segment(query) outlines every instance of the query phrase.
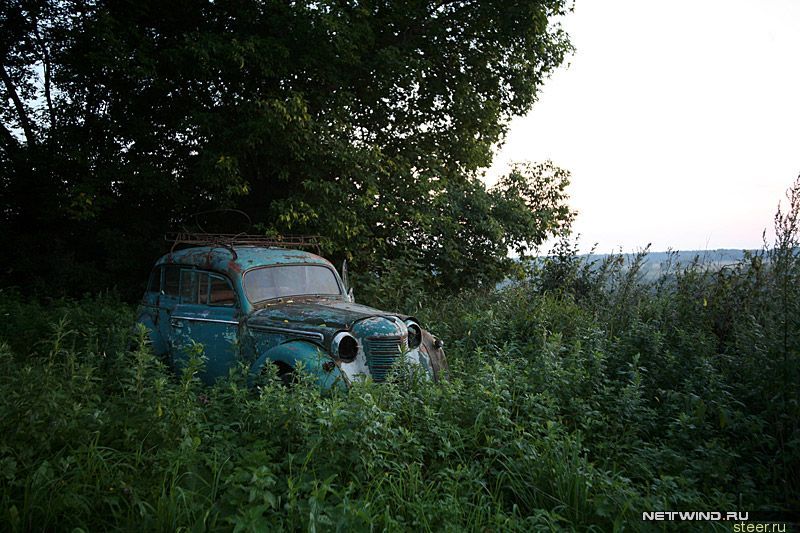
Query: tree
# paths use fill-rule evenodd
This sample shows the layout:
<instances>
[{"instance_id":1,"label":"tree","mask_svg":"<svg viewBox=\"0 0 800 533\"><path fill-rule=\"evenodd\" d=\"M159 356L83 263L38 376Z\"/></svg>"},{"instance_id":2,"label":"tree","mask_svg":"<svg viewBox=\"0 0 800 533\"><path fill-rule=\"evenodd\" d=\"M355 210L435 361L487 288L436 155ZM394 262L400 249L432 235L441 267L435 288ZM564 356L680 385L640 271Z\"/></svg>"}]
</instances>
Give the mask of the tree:
<instances>
[{"instance_id":1,"label":"tree","mask_svg":"<svg viewBox=\"0 0 800 533\"><path fill-rule=\"evenodd\" d=\"M190 222L192 213L218 207L235 207L248 212L261 230L320 233L326 237L326 254L351 258L356 269L375 270L383 259L414 258L447 287L477 279L494 280L508 270L507 250L534 243L569 218L561 195L548 205L535 191L537 174L513 174L490 192L479 179L480 169L490 164L493 147L502 141L510 117L528 112L542 83L572 49L567 37L554 20L571 9L568 0L416 2L222 0L207 2L3 0L0 21L4 108L1 115L2 245L17 250L5 282L30 283L33 279L78 290L114 285L135 286L161 248L160 235ZM466 268L461 257L472 257L481 264ZM512 197L518 193L529 194L524 201Z\"/></svg>"}]
</instances>

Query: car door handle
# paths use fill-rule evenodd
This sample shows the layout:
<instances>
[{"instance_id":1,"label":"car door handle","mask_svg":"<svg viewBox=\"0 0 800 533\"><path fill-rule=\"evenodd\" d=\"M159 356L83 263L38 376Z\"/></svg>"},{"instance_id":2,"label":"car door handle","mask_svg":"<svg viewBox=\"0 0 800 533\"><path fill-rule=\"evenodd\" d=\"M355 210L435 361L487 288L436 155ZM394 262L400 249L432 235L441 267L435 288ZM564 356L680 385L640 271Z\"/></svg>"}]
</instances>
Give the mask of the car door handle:
<instances>
[{"instance_id":1,"label":"car door handle","mask_svg":"<svg viewBox=\"0 0 800 533\"><path fill-rule=\"evenodd\" d=\"M170 323L172 327L178 329L183 327L183 322L175 318L170 318Z\"/></svg>"}]
</instances>

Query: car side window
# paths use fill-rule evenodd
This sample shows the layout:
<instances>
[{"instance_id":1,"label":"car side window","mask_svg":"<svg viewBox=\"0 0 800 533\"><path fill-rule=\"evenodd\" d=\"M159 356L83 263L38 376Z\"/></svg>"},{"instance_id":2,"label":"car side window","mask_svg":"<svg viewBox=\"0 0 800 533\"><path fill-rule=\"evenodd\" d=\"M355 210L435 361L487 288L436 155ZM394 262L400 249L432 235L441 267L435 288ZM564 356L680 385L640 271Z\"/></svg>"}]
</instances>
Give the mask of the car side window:
<instances>
[{"instance_id":1,"label":"car side window","mask_svg":"<svg viewBox=\"0 0 800 533\"><path fill-rule=\"evenodd\" d=\"M177 297L179 292L180 267L171 265L164 268L162 291L166 296Z\"/></svg>"},{"instance_id":2,"label":"car side window","mask_svg":"<svg viewBox=\"0 0 800 533\"><path fill-rule=\"evenodd\" d=\"M213 274L209 276L210 283L208 303L209 305L220 306L234 306L236 301L235 296L235 292L227 279L221 276L213 275Z\"/></svg>"},{"instance_id":3,"label":"car side window","mask_svg":"<svg viewBox=\"0 0 800 533\"><path fill-rule=\"evenodd\" d=\"M186 304L194 304L218 306L234 306L236 301L233 289L228 280L222 276L194 270L182 269L180 275L180 302Z\"/></svg>"},{"instance_id":4,"label":"car side window","mask_svg":"<svg viewBox=\"0 0 800 533\"><path fill-rule=\"evenodd\" d=\"M149 278L147 287L146 292L151 293L160 293L161 277L161 268L157 267L152 270Z\"/></svg>"}]
</instances>

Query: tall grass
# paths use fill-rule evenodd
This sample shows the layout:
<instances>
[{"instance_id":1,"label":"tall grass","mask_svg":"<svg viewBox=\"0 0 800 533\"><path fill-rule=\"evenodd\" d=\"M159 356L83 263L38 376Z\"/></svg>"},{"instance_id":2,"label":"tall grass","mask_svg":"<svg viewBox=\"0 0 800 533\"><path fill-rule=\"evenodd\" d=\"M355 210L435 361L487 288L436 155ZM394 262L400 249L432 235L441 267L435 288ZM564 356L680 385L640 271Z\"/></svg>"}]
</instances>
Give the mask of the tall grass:
<instances>
[{"instance_id":1,"label":"tall grass","mask_svg":"<svg viewBox=\"0 0 800 533\"><path fill-rule=\"evenodd\" d=\"M641 511L798 509L800 450L798 372L800 271L797 220L800 187L794 187L788 210L776 216L777 242L736 265L715 271L700 264L670 266L660 280L646 283L639 274L646 252L626 263L613 256L590 266L566 243L523 282L495 291L479 291L442 299L393 290L390 282L374 300L413 312L446 341L452 376L448 383L362 384L345 393L324 394L305 381L288 390L269 376L249 389L243 369L208 389L195 376L203 361L200 348L182 376L172 376L143 342L131 342L132 309L109 295L74 301L33 302L7 289L0 295L0 522L10 529L251 530L500 530L569 529L598 531L646 528Z\"/></svg>"}]
</instances>

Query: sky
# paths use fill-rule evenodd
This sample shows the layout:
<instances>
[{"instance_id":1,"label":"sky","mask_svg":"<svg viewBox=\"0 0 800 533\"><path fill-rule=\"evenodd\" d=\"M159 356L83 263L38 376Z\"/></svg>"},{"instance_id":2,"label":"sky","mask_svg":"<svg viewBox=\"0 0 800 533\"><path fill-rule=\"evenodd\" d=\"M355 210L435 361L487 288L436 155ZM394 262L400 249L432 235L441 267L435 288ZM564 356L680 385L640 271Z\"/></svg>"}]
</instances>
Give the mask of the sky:
<instances>
[{"instance_id":1,"label":"sky","mask_svg":"<svg viewBox=\"0 0 800 533\"><path fill-rule=\"evenodd\" d=\"M484 178L490 186L516 161L551 161L571 172L570 205L579 212L573 230L580 235L581 250L587 251L596 243L598 252L635 251L650 243L653 251L760 248L764 229L771 242L773 217L778 204L800 172L800 0L577 0L574 12L561 21L577 51L568 59L569 65L556 71L540 90L537 103L528 115L511 120L509 134Z\"/></svg>"}]
</instances>

